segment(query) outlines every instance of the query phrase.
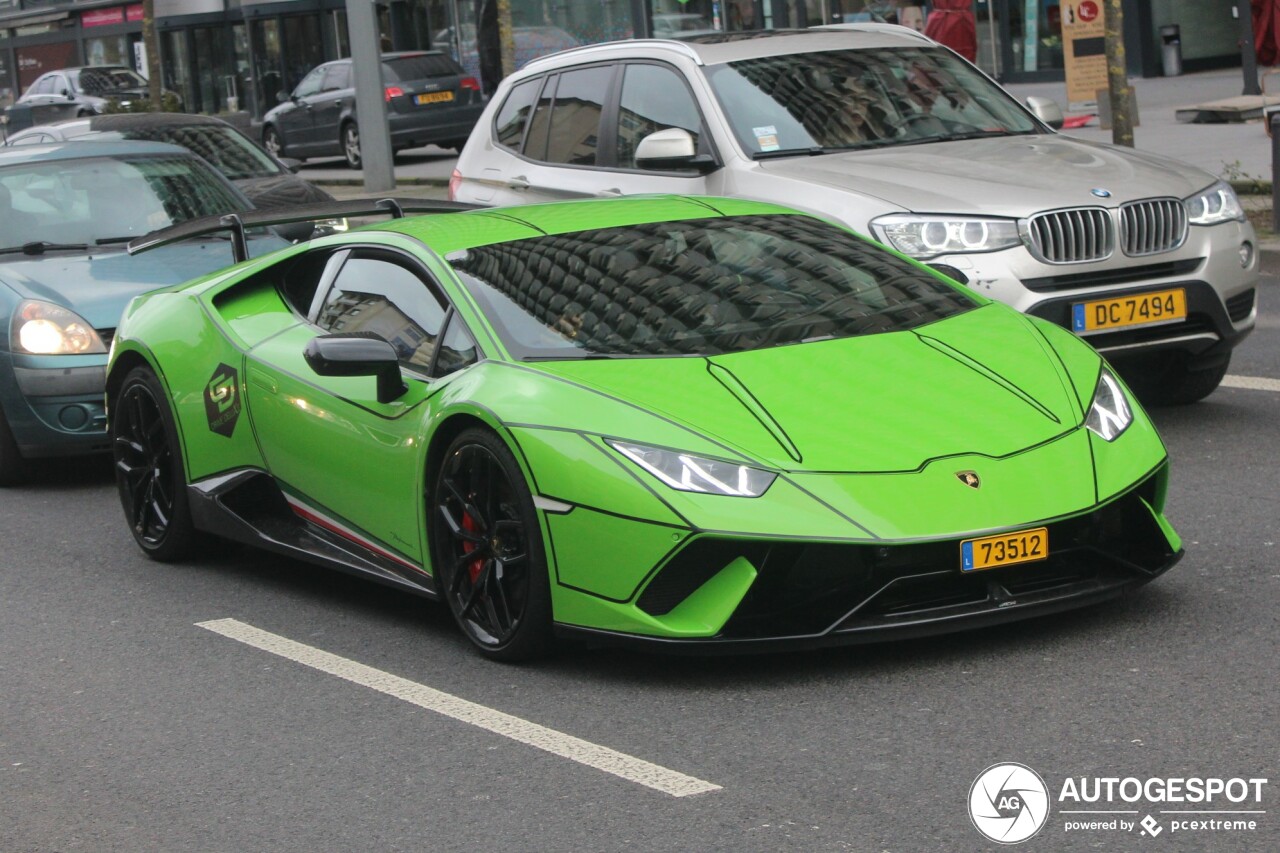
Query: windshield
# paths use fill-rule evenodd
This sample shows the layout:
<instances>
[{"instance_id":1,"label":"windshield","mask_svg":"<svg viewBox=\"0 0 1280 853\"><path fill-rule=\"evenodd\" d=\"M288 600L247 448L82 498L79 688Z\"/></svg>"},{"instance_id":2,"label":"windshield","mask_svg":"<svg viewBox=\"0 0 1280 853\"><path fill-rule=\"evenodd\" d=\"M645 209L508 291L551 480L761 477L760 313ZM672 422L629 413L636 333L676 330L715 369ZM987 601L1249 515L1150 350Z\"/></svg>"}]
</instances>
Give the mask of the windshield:
<instances>
[{"instance_id":1,"label":"windshield","mask_svg":"<svg viewBox=\"0 0 1280 853\"><path fill-rule=\"evenodd\" d=\"M511 355L523 359L658 355L714 355L808 341L910 329L972 308L976 304L969 296L853 234L819 220L799 215L766 215L651 223L526 239L470 249L449 256L450 263L492 322Z\"/></svg>"},{"instance_id":2,"label":"windshield","mask_svg":"<svg viewBox=\"0 0 1280 853\"><path fill-rule=\"evenodd\" d=\"M146 79L129 68L121 67L94 67L92 68L82 68L79 72L76 84L79 91L92 95L115 91L122 89L142 88L148 85Z\"/></svg>"},{"instance_id":3,"label":"windshield","mask_svg":"<svg viewBox=\"0 0 1280 853\"><path fill-rule=\"evenodd\" d=\"M765 57L712 66L706 72L720 105L744 151L757 158L845 149L868 148L977 136L1034 133L1041 129L1002 89L947 51L929 48L888 48L819 52Z\"/></svg>"},{"instance_id":4,"label":"windshield","mask_svg":"<svg viewBox=\"0 0 1280 853\"><path fill-rule=\"evenodd\" d=\"M0 169L0 249L10 249L32 243L97 246L101 241L119 242L193 218L244 210L248 205L207 165L189 156L96 157L70 160L25 162Z\"/></svg>"}]
</instances>

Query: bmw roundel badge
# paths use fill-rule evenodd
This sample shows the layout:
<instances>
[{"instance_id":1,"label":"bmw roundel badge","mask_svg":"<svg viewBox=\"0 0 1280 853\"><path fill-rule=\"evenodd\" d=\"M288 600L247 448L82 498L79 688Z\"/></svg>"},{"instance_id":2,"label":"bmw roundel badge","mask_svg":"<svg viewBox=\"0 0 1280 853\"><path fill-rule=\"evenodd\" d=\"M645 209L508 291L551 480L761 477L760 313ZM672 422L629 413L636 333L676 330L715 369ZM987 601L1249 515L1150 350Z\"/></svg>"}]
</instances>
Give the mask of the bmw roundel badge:
<instances>
[{"instance_id":1,"label":"bmw roundel badge","mask_svg":"<svg viewBox=\"0 0 1280 853\"><path fill-rule=\"evenodd\" d=\"M1094 188L1089 192L1096 197L1101 198L1107 198L1111 197L1111 193L1109 190L1102 188Z\"/></svg>"}]
</instances>

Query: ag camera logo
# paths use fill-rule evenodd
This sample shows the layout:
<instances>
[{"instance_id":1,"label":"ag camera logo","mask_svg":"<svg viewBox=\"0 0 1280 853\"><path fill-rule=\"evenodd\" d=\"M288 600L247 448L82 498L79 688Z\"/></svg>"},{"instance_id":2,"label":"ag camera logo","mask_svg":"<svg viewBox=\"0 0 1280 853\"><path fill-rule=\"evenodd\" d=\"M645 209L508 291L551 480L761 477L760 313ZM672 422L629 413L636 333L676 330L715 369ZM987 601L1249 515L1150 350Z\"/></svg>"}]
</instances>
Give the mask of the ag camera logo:
<instances>
[{"instance_id":1,"label":"ag camera logo","mask_svg":"<svg viewBox=\"0 0 1280 853\"><path fill-rule=\"evenodd\" d=\"M1048 790L1043 778L1035 771L1024 765L1016 763L998 763L984 770L974 781L969 792L968 809L973 826L989 840L1003 844L1015 844L1031 838L1041 830L1047 821L1050 809Z\"/></svg>"}]
</instances>

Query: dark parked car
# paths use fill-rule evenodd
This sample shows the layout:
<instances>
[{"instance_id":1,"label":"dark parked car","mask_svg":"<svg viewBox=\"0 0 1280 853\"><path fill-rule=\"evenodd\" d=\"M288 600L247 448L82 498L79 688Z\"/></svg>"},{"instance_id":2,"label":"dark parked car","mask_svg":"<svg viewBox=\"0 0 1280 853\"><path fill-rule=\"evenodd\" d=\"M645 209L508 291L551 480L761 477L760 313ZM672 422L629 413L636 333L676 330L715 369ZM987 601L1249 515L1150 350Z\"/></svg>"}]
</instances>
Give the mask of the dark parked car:
<instances>
[{"instance_id":1,"label":"dark parked car","mask_svg":"<svg viewBox=\"0 0 1280 853\"><path fill-rule=\"evenodd\" d=\"M274 209L334 200L328 193L294 174L288 164L271 155L231 124L213 117L170 113L140 113L98 116L67 120L24 130L10 136L8 146L75 140L79 141L150 140L179 145L200 156L235 184L259 209ZM309 222L278 228L289 239L305 239L311 236L312 226Z\"/></svg>"},{"instance_id":2,"label":"dark parked car","mask_svg":"<svg viewBox=\"0 0 1280 853\"><path fill-rule=\"evenodd\" d=\"M9 125L11 130L71 117L95 115L105 113L111 103L127 109L133 101L146 99L148 95L148 80L126 66L103 66L68 67L48 72L38 78L6 112L10 119ZM166 95L181 105L177 95L166 90Z\"/></svg>"},{"instance_id":3,"label":"dark parked car","mask_svg":"<svg viewBox=\"0 0 1280 853\"><path fill-rule=\"evenodd\" d=\"M388 53L382 56L382 72L392 145L395 150L432 144L461 149L485 106L480 83L451 58L438 51ZM283 103L265 114L263 129L263 145L275 155L301 158L342 154L353 169L362 167L353 67L349 58L320 65L307 74Z\"/></svg>"}]
</instances>

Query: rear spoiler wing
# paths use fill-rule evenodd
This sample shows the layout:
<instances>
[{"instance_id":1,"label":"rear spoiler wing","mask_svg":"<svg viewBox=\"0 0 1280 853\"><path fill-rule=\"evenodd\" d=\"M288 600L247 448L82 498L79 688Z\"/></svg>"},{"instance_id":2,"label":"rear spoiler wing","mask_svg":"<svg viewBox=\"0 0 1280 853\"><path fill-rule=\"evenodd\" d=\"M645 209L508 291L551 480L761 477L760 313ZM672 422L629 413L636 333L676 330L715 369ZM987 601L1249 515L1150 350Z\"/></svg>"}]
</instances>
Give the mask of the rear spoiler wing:
<instances>
[{"instance_id":1,"label":"rear spoiler wing","mask_svg":"<svg viewBox=\"0 0 1280 853\"><path fill-rule=\"evenodd\" d=\"M225 231L231 232L233 254L236 264L249 258L245 229L328 219L383 215L398 219L409 213L418 214L463 212L483 208L479 205L441 200L398 198L384 198L379 200L365 199L329 202L269 210L255 210L197 218L148 233L129 242L126 247L128 254L133 255L203 235Z\"/></svg>"}]
</instances>

